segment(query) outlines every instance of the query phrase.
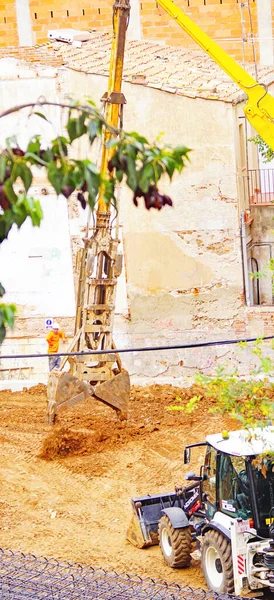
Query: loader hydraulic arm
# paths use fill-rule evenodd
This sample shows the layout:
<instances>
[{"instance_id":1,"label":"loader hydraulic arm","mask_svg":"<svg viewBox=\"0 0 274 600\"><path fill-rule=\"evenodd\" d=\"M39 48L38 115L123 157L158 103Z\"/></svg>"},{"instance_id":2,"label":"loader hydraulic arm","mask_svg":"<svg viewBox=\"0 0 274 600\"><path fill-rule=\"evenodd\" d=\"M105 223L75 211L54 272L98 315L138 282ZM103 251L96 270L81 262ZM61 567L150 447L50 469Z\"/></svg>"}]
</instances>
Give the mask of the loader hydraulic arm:
<instances>
[{"instance_id":1,"label":"loader hydraulic arm","mask_svg":"<svg viewBox=\"0 0 274 600\"><path fill-rule=\"evenodd\" d=\"M178 24L222 69L247 95L247 102L244 108L245 115L252 126L267 144L274 150L274 98L267 91L264 85L259 83L248 73L214 41L205 33L171 0L157 0L157 2Z\"/></svg>"}]
</instances>

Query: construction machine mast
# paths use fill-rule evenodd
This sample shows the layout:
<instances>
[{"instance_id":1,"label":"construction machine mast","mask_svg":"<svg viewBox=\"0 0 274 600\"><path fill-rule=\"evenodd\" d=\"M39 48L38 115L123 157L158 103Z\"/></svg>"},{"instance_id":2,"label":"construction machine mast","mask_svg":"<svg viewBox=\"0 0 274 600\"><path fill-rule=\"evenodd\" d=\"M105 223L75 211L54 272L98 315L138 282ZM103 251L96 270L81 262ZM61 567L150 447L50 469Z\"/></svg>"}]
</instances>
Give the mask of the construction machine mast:
<instances>
[{"instance_id":1,"label":"construction machine mast","mask_svg":"<svg viewBox=\"0 0 274 600\"><path fill-rule=\"evenodd\" d=\"M119 241L117 224L112 229L110 205L106 203L104 195L105 189L102 184L99 195L94 227L91 237L83 238L84 246L79 252L77 259L79 267L79 276L74 338L68 351L106 350L106 354L101 354L96 357L81 356L67 357L70 364L69 372L62 372L67 359L62 360L59 373L55 371L50 374L48 386L48 420L51 424L60 411L90 396L94 396L116 410L120 418L127 418L127 403L130 388L129 375L122 367L120 358L116 352L112 335L117 279L122 269L122 255L117 253ZM121 92L126 33L130 10L130 0L115 0L113 8L113 29L108 88L102 99L105 107L105 118L112 130L122 128L123 114L123 107L127 100ZM108 179L108 164L113 152L109 145L112 134L109 128L105 127L103 133L100 171L104 180Z\"/></svg>"},{"instance_id":2,"label":"construction machine mast","mask_svg":"<svg viewBox=\"0 0 274 600\"><path fill-rule=\"evenodd\" d=\"M157 2L178 24L227 74L247 95L247 102L244 108L244 112L248 120L252 126L262 138L271 148L274 152L274 98L267 91L266 87L258 82L248 73L214 41L204 32L171 0L157 0Z\"/></svg>"}]
</instances>

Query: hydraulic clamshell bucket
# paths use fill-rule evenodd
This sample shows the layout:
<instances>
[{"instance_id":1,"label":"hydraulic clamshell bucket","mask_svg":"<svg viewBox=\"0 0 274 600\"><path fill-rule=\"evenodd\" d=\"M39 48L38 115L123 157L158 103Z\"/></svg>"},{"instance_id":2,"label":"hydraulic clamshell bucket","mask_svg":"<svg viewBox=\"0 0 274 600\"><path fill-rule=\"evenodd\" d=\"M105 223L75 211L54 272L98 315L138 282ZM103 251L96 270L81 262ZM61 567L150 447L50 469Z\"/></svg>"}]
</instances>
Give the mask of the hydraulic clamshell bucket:
<instances>
[{"instance_id":1,"label":"hydraulic clamshell bucket","mask_svg":"<svg viewBox=\"0 0 274 600\"><path fill-rule=\"evenodd\" d=\"M127 371L123 370L122 372L108 380L97 384L95 388L88 382L82 381L66 372L51 371L47 389L48 403L48 424L54 423L56 416L63 410L69 408L86 399L92 396L104 403L115 410L120 420L127 419L127 409L130 390L130 379Z\"/></svg>"}]
</instances>

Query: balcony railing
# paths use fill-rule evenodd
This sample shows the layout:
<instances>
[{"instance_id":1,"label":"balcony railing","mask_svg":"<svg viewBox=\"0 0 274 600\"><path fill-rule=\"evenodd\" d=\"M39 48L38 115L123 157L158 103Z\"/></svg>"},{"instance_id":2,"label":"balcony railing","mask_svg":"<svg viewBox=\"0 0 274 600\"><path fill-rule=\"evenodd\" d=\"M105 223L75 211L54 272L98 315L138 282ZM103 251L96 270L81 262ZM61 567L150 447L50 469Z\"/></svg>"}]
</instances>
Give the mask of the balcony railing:
<instances>
[{"instance_id":1,"label":"balcony railing","mask_svg":"<svg viewBox=\"0 0 274 600\"><path fill-rule=\"evenodd\" d=\"M274 169L255 169L253 170L248 170L247 175L243 177L244 183L244 191L246 203L252 206L257 206L274 205Z\"/></svg>"}]
</instances>

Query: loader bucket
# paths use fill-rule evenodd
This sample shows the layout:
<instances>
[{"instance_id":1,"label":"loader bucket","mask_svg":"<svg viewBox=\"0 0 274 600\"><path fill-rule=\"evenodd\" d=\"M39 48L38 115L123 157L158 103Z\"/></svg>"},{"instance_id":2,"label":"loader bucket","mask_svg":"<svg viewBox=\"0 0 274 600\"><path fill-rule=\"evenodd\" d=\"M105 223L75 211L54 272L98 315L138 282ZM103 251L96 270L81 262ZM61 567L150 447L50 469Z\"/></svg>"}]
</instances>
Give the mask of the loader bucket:
<instances>
[{"instance_id":1,"label":"loader bucket","mask_svg":"<svg viewBox=\"0 0 274 600\"><path fill-rule=\"evenodd\" d=\"M159 521L163 515L163 509L171 507L179 503L180 506L180 499L174 491L173 493L153 496L147 496L131 500L132 503L133 513L126 536L127 540L139 548L145 548L159 543L158 532L158 525Z\"/></svg>"},{"instance_id":2,"label":"loader bucket","mask_svg":"<svg viewBox=\"0 0 274 600\"><path fill-rule=\"evenodd\" d=\"M64 373L56 371L52 371L50 374L47 388L48 406L48 423L53 424L56 416L63 408L67 408L93 395L93 389L91 385L86 382L80 380L68 373Z\"/></svg>"},{"instance_id":3,"label":"loader bucket","mask_svg":"<svg viewBox=\"0 0 274 600\"><path fill-rule=\"evenodd\" d=\"M128 403L130 392L130 380L128 372L126 370L122 370L119 374L115 375L110 379L102 383L98 383L95 388L94 392L94 396L112 408L116 410L121 420L127 419L128 409Z\"/></svg>"}]
</instances>

